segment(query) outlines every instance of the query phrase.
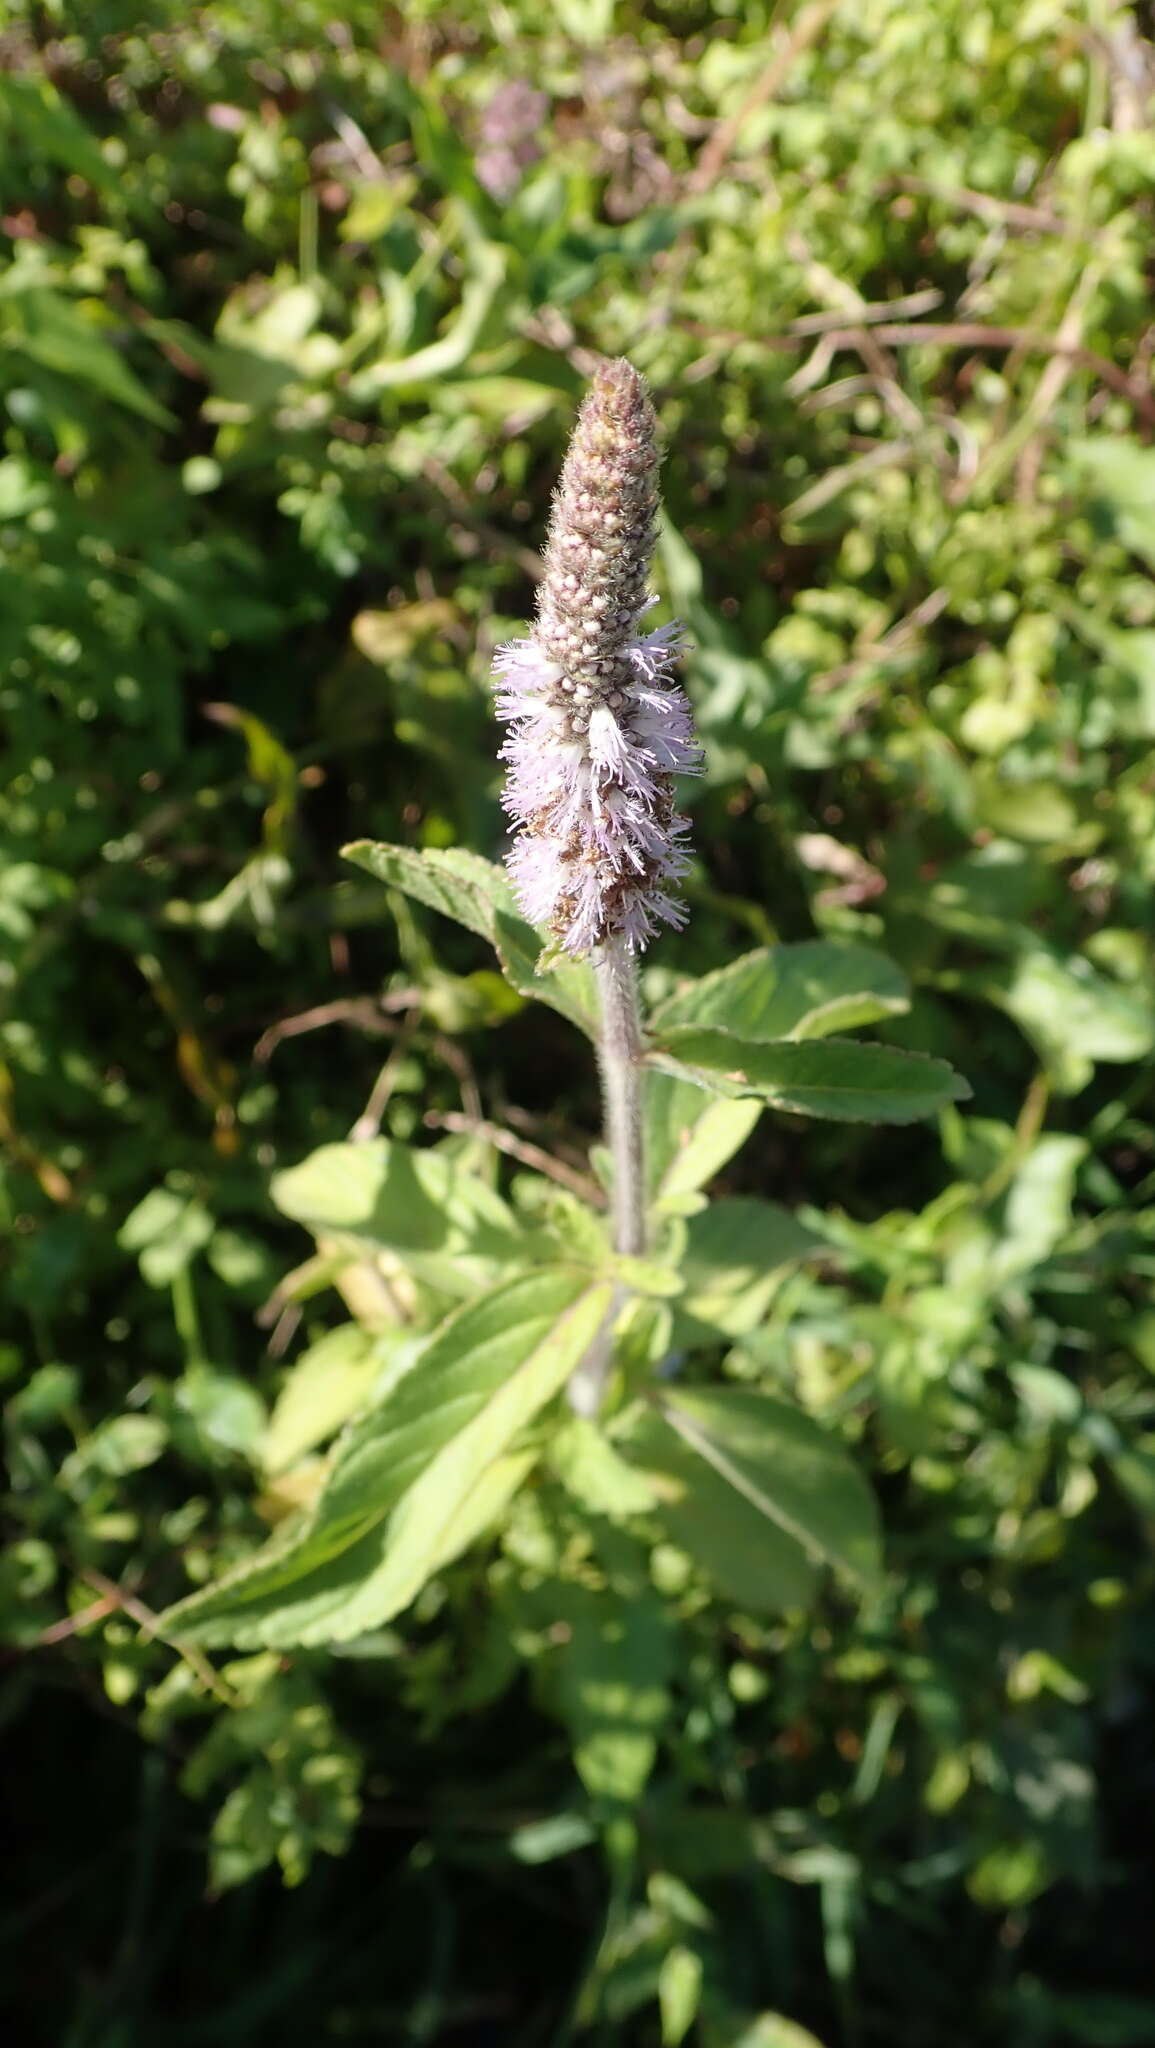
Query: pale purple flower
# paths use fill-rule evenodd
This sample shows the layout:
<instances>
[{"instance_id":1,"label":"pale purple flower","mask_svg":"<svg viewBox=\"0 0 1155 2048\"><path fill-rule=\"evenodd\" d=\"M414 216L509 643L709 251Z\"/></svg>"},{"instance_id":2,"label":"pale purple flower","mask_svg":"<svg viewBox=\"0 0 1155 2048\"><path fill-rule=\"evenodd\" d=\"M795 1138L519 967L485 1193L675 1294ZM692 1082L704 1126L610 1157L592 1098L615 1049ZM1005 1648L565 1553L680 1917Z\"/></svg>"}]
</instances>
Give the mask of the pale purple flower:
<instances>
[{"instance_id":1,"label":"pale purple flower","mask_svg":"<svg viewBox=\"0 0 1155 2048\"><path fill-rule=\"evenodd\" d=\"M563 950L579 957L620 936L635 954L645 947L664 923L679 928L686 912L671 890L691 865L682 843L689 828L674 806L673 776L700 768L690 706L673 673L681 641L676 624L639 634L640 619L653 601L646 590L658 509L656 422L642 379L622 358L599 369L580 411L556 494L533 633L498 650L496 711L511 728L500 755L509 764L504 804L519 828L507 861L518 902L530 922L547 927Z\"/></svg>"}]
</instances>

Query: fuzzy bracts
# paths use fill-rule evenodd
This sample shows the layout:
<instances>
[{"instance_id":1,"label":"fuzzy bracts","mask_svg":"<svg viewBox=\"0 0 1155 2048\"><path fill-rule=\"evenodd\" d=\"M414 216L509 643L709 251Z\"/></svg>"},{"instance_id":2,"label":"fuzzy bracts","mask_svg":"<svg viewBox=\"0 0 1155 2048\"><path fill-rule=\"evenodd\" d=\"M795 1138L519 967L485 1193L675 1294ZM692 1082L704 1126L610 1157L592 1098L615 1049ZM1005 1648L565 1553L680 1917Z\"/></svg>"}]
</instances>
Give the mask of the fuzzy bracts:
<instances>
[{"instance_id":1,"label":"fuzzy bracts","mask_svg":"<svg viewBox=\"0 0 1155 2048\"><path fill-rule=\"evenodd\" d=\"M500 755L509 764L504 804L519 828L507 861L518 901L529 921L548 927L563 950L580 957L619 937L633 953L643 950L664 922L678 928L686 913L669 891L690 865L681 843L689 826L674 808L673 777L701 766L688 702L672 675L680 638L675 625L639 635L638 623L652 601L646 592L658 511L656 421L644 384L632 365L623 359L600 367L579 413L555 498L533 633L498 650L496 711L511 727Z\"/></svg>"}]
</instances>

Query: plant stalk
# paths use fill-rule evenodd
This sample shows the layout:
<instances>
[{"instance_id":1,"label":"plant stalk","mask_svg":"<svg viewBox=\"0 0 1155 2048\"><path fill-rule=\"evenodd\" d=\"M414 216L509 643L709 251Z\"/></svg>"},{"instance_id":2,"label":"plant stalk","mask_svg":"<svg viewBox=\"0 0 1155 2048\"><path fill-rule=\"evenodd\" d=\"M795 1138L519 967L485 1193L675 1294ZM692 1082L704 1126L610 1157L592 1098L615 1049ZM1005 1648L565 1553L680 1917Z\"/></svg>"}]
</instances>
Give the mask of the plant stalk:
<instances>
[{"instance_id":1,"label":"plant stalk","mask_svg":"<svg viewBox=\"0 0 1155 2048\"><path fill-rule=\"evenodd\" d=\"M645 1249L645 1201L641 1099L642 1073L642 1039L636 963L620 937L605 942L594 965L601 1003L601 1032L598 1053L604 1105L606 1142L612 1161L612 1204L614 1248L626 1256L642 1256Z\"/></svg>"},{"instance_id":2,"label":"plant stalk","mask_svg":"<svg viewBox=\"0 0 1155 2048\"><path fill-rule=\"evenodd\" d=\"M642 1115L642 1036L636 965L622 938L616 937L604 943L594 961L601 1013L598 1059L603 1099L606 1144L611 1158L613 1244L617 1253L640 1258L645 1252L645 1188ZM611 1364L613 1327L627 1291L617 1287L602 1328L570 1380L569 1401L577 1414L593 1417L600 1406Z\"/></svg>"}]
</instances>

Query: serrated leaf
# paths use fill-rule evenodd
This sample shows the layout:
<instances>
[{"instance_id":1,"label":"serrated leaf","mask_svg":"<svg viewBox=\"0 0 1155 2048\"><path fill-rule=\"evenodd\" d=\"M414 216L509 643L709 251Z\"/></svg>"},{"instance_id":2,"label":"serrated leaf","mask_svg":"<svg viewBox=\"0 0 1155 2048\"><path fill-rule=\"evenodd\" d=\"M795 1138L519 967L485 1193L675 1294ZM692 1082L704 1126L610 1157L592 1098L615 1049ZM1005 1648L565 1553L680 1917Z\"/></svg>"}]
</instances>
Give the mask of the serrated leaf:
<instances>
[{"instance_id":1,"label":"serrated leaf","mask_svg":"<svg viewBox=\"0 0 1155 2048\"><path fill-rule=\"evenodd\" d=\"M503 1267L524 1262L524 1238L511 1211L489 1185L462 1165L456 1154L435 1149L418 1150L382 1138L368 1142L325 1145L297 1166L273 1175L271 1193L280 1211L316 1234L339 1236L396 1254L415 1278L449 1294L470 1294L493 1280Z\"/></svg>"},{"instance_id":2,"label":"serrated leaf","mask_svg":"<svg viewBox=\"0 0 1155 2048\"><path fill-rule=\"evenodd\" d=\"M660 1413L694 1451L754 1507L795 1542L813 1562L833 1565L861 1586L876 1583L881 1567L877 1509L870 1488L840 1443L801 1410L760 1391L732 1387L662 1393Z\"/></svg>"},{"instance_id":3,"label":"serrated leaf","mask_svg":"<svg viewBox=\"0 0 1155 2048\"><path fill-rule=\"evenodd\" d=\"M703 1084L730 1096L756 1095L780 1109L817 1117L853 1121L904 1123L932 1116L951 1102L968 1098L969 1085L943 1061L889 1047L833 1038L822 1042L758 1044L739 1038L724 1030L690 1027L665 1027L659 1040L682 1072L695 1066L703 1072Z\"/></svg>"},{"instance_id":4,"label":"serrated leaf","mask_svg":"<svg viewBox=\"0 0 1155 2048\"><path fill-rule=\"evenodd\" d=\"M504 1481L490 1471L509 1456L513 1438L560 1389L585 1351L607 1310L611 1290L604 1286L583 1290L579 1276L550 1270L508 1282L452 1314L430 1340L421 1358L377 1409L350 1430L316 1505L303 1523L216 1584L181 1601L165 1618L165 1628L183 1638L255 1649L344 1640L377 1627L407 1604L455 1545L473 1533L486 1498L500 1503Z\"/></svg>"},{"instance_id":5,"label":"serrated leaf","mask_svg":"<svg viewBox=\"0 0 1155 2048\"><path fill-rule=\"evenodd\" d=\"M359 840L343 848L343 856L389 886L397 888L487 939L494 947L507 980L522 995L548 1004L593 1038L597 1035L599 1011L592 973L587 963L549 955L546 965L547 937L519 916L505 870L465 849L417 849Z\"/></svg>"},{"instance_id":6,"label":"serrated leaf","mask_svg":"<svg viewBox=\"0 0 1155 2048\"><path fill-rule=\"evenodd\" d=\"M759 949L679 990L660 1004L652 1020L654 1032L663 1037L667 1026L719 1027L751 1042L810 1039L852 1029L909 1010L909 983L899 968L886 956L863 944L816 941Z\"/></svg>"}]
</instances>

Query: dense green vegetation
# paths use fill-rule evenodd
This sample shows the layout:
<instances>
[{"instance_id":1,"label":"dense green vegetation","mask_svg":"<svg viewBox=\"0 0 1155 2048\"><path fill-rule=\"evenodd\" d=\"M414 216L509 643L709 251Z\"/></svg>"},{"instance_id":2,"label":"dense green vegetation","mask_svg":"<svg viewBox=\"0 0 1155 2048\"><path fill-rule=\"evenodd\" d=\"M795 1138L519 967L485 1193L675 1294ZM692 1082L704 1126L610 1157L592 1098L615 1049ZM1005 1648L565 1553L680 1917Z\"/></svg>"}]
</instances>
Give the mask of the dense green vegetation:
<instances>
[{"instance_id":1,"label":"dense green vegetation","mask_svg":"<svg viewBox=\"0 0 1155 2048\"><path fill-rule=\"evenodd\" d=\"M1155 598L1151 50L1145 17L1102 0L815 0L793 5L415 4L54 0L0 15L0 649L0 1113L9 1484L0 1584L11 1852L27 1876L3 1923L15 2037L32 2048L255 2048L320 2042L827 2048L1143 2048L1155 2035L1150 1989L1155 1467ZM603 1499L598 1569L637 1616L631 1669L600 1667L582 1528L598 1489L578 1446L394 1620L333 1650L170 1649L151 1623L314 1497L326 1446L379 1375L379 1260L336 1269L295 1170L318 1146L380 1134L466 1164L506 1197L541 1147L584 1187L599 1108L588 1048L563 1015L521 1002L482 941L339 858L354 838L498 856L503 835L488 659L526 618L550 493L578 397L597 354L626 352L648 377L668 441L660 594L694 639L686 674L709 758L695 788L691 922L646 957L650 1001L763 945L849 940L889 957L871 1035L952 1062L974 1092L935 1120L887 1130L765 1111L719 1176L722 1225L697 1232L679 1333L700 1375L789 1400L850 1454L881 1509L887 1576L865 1602L830 1575L769 1611L710 1582L674 1540L641 1551ZM792 1233L768 1250L758 1200L793 1211ZM551 1487L572 1504L568 1548L542 1505Z\"/></svg>"}]
</instances>

